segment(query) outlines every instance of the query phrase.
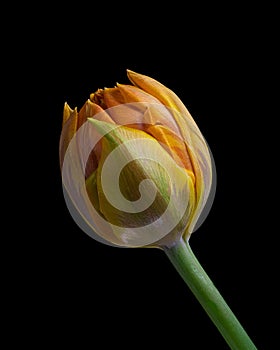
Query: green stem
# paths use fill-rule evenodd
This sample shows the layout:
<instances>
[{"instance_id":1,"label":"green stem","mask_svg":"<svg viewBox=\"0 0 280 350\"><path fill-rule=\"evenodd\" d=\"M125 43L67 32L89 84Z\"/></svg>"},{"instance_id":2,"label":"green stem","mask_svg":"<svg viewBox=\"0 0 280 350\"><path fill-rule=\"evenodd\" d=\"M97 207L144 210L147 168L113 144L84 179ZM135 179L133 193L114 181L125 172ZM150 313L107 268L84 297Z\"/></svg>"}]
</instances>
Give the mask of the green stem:
<instances>
[{"instance_id":1,"label":"green stem","mask_svg":"<svg viewBox=\"0 0 280 350\"><path fill-rule=\"evenodd\" d=\"M174 266L200 303L210 318L216 326L232 350L255 350L257 349L223 298L206 273L193 253L188 242L184 242L182 238L176 245L170 248L165 248L165 252Z\"/></svg>"}]
</instances>

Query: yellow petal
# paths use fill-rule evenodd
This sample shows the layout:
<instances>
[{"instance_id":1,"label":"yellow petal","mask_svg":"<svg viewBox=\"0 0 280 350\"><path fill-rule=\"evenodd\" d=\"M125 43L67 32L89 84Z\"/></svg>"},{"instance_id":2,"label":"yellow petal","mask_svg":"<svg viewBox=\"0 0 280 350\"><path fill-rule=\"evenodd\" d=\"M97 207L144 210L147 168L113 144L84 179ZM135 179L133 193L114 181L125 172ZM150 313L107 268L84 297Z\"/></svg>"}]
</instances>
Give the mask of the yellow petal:
<instances>
[{"instance_id":1,"label":"yellow petal","mask_svg":"<svg viewBox=\"0 0 280 350\"><path fill-rule=\"evenodd\" d=\"M170 110L163 105L161 104L150 104L152 105L148 105L143 117L143 122L147 127L150 125L160 125L165 127L182 138L182 136L179 129L177 124L173 117L173 116Z\"/></svg>"},{"instance_id":2,"label":"yellow petal","mask_svg":"<svg viewBox=\"0 0 280 350\"><path fill-rule=\"evenodd\" d=\"M119 91L123 97L125 103L137 102L141 102L154 103L160 104L160 101L156 98L148 93L137 87L132 85L118 84L117 83L117 87Z\"/></svg>"},{"instance_id":3,"label":"yellow petal","mask_svg":"<svg viewBox=\"0 0 280 350\"><path fill-rule=\"evenodd\" d=\"M127 70L128 77L133 84L148 93L155 97L160 101L167 106L176 110L186 112L186 108L182 102L174 92L161 83L154 79L142 74L140 74L130 70Z\"/></svg>"},{"instance_id":4,"label":"yellow petal","mask_svg":"<svg viewBox=\"0 0 280 350\"><path fill-rule=\"evenodd\" d=\"M128 70L127 71L128 77L133 84L148 93L159 99L160 101L171 109L174 118L180 130L180 132L185 142L194 170L196 181L196 188L197 206L196 213L194 216L193 225L191 225L190 230L191 231L204 206L209 194L212 182L212 168L211 159L208 147L199 129L191 115L185 106L176 94L171 90L156 80L147 76Z\"/></svg>"},{"instance_id":5,"label":"yellow petal","mask_svg":"<svg viewBox=\"0 0 280 350\"><path fill-rule=\"evenodd\" d=\"M106 219L115 226L134 229L145 226L145 233L154 234L156 239L162 230L149 232L145 225L161 220L161 225L173 223L181 233L183 221L185 229L188 220L192 215L195 205L194 185L189 175L175 163L173 159L162 148L156 140L145 132L122 126L117 127L110 124L89 119L103 136L102 153L97 172L97 187L100 210ZM152 188L146 187L140 192L140 184L147 179L151 179L157 189L153 201L149 202L153 193ZM142 210L138 210L140 201L151 204ZM109 175L107 186L103 186L104 173ZM119 177L113 174L119 166L121 170ZM128 210L122 210L121 205L127 202ZM184 206L180 213L181 217L178 213L178 208ZM167 212L164 220L163 213ZM180 229L176 226L180 223ZM171 192L173 200L171 201Z\"/></svg>"},{"instance_id":6,"label":"yellow petal","mask_svg":"<svg viewBox=\"0 0 280 350\"><path fill-rule=\"evenodd\" d=\"M70 106L66 103L68 102L65 102L63 112L63 126L71 116L73 114L74 110L70 108Z\"/></svg>"},{"instance_id":7,"label":"yellow petal","mask_svg":"<svg viewBox=\"0 0 280 350\"><path fill-rule=\"evenodd\" d=\"M63 117L63 126L60 138L59 152L60 154L60 166L62 167L64 156L68 146L75 133L77 129L77 125L78 117L77 108L73 109L72 110L66 102L64 106Z\"/></svg>"},{"instance_id":8,"label":"yellow petal","mask_svg":"<svg viewBox=\"0 0 280 350\"><path fill-rule=\"evenodd\" d=\"M162 103L173 110L173 109L179 112L174 114L173 116L181 130L183 135L187 135L189 139L188 132L200 132L195 122L186 107L175 93L164 85L156 80L145 75L134 72L130 70L127 70L128 77L133 84L148 93L155 97ZM185 121L189 122L188 123L188 131L186 128Z\"/></svg>"},{"instance_id":9,"label":"yellow petal","mask_svg":"<svg viewBox=\"0 0 280 350\"><path fill-rule=\"evenodd\" d=\"M97 171L95 171L87 178L86 183L86 189L89 197L96 211L97 210L100 214L99 208L100 208L99 204L99 200L97 188L97 183L96 178Z\"/></svg>"},{"instance_id":10,"label":"yellow petal","mask_svg":"<svg viewBox=\"0 0 280 350\"><path fill-rule=\"evenodd\" d=\"M164 148L172 157L179 166L183 167L187 170L193 181L195 183L194 171L190 157L187 151L186 146L183 140L179 137L176 134L166 127L161 125L151 125L147 127L146 132L152 135Z\"/></svg>"}]
</instances>

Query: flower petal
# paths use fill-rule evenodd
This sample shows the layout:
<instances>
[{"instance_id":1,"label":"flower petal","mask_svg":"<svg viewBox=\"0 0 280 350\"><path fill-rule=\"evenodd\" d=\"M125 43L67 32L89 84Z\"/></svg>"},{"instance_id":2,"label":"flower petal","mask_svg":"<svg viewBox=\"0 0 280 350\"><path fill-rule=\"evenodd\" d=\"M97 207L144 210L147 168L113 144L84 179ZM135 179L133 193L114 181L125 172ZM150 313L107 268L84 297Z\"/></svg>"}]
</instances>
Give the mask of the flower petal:
<instances>
[{"instance_id":1,"label":"flower petal","mask_svg":"<svg viewBox=\"0 0 280 350\"><path fill-rule=\"evenodd\" d=\"M117 88L106 88L103 90L104 102L107 108L108 108L121 104L125 103L125 101L119 89Z\"/></svg>"},{"instance_id":2,"label":"flower petal","mask_svg":"<svg viewBox=\"0 0 280 350\"><path fill-rule=\"evenodd\" d=\"M127 70L128 77L133 84L148 93L155 97L165 105L176 110L186 112L186 108L182 102L174 92L161 83L154 79L142 74L140 74L130 70Z\"/></svg>"},{"instance_id":3,"label":"flower petal","mask_svg":"<svg viewBox=\"0 0 280 350\"><path fill-rule=\"evenodd\" d=\"M174 111L173 116L179 128L187 147L189 156L190 156L194 171L196 180L196 187L197 205L196 214L194 215L193 222L189 229L191 232L206 202L211 189L212 179L212 163L208 147L205 140L193 118L185 106L176 94L171 90L156 80L145 75L139 74L130 70L127 70L128 77L133 84L141 89L157 98L164 104L169 107Z\"/></svg>"},{"instance_id":4,"label":"flower petal","mask_svg":"<svg viewBox=\"0 0 280 350\"><path fill-rule=\"evenodd\" d=\"M133 84L141 89L157 98L159 101L173 110L180 112L173 115L173 116L181 130L183 136L189 138L189 133L192 132L201 134L194 120L189 112L185 106L176 94L172 90L168 88L164 85L156 80L145 75L140 74L132 71L131 70L127 70L128 77ZM188 131L186 128L185 122L188 122Z\"/></svg>"},{"instance_id":5,"label":"flower petal","mask_svg":"<svg viewBox=\"0 0 280 350\"><path fill-rule=\"evenodd\" d=\"M153 103L161 104L161 102L156 98L150 94L137 87L132 85L118 84L117 83L117 87L119 91L123 97L124 103L138 102L142 102Z\"/></svg>"},{"instance_id":6,"label":"flower petal","mask_svg":"<svg viewBox=\"0 0 280 350\"><path fill-rule=\"evenodd\" d=\"M183 169L178 166L153 137L142 131L123 126L115 127L110 124L89 119L103 136L102 153L97 172L97 186L100 206L100 210L106 219L115 225L122 227L136 228L145 226L158 219L163 220L169 225L175 222L174 227L180 222L183 215L185 223L187 217L191 217L195 206L194 186L190 176ZM147 187L145 191L140 193L140 184L147 179L151 179L156 186L156 195L155 199L147 209L132 211L138 208L137 203L141 200L148 202L151 196L151 188ZM109 162L109 176L113 177L108 179L108 186L102 186L102 182L106 173L103 166ZM164 220L162 216L169 204L171 191L173 193L174 202L170 205ZM121 168L120 177L111 174L124 163L127 164ZM120 210L120 204L128 201L128 210ZM182 216L178 218L178 207L183 206ZM114 153L113 157L108 161L107 159L113 151ZM109 201L113 198L113 202Z\"/></svg>"},{"instance_id":7,"label":"flower petal","mask_svg":"<svg viewBox=\"0 0 280 350\"><path fill-rule=\"evenodd\" d=\"M95 171L87 178L86 183L86 187L87 193L91 202L95 209L101 216L99 201L98 193L97 188L97 171Z\"/></svg>"},{"instance_id":8,"label":"flower petal","mask_svg":"<svg viewBox=\"0 0 280 350\"><path fill-rule=\"evenodd\" d=\"M78 130L89 118L93 117L97 120L104 121L109 123L116 124L111 118L108 113L104 110L98 105L89 100L88 99L81 109L78 114ZM97 168L101 153L102 147L101 141L99 141L91 152L89 156L86 164L85 173L85 177L88 178ZM84 131L91 134L84 135L81 133L77 139L79 147L79 151L82 152L85 147L84 142L87 142L88 138L96 139L98 133L92 128L88 129Z\"/></svg>"},{"instance_id":9,"label":"flower petal","mask_svg":"<svg viewBox=\"0 0 280 350\"><path fill-rule=\"evenodd\" d=\"M169 129L167 127L160 125L151 125L147 127L146 131L154 137L172 157L179 166L183 167L187 170L193 181L195 184L195 178L192 163L186 148L185 142Z\"/></svg>"},{"instance_id":10,"label":"flower petal","mask_svg":"<svg viewBox=\"0 0 280 350\"><path fill-rule=\"evenodd\" d=\"M90 95L90 100L94 103L98 105L104 109L108 108L106 106L106 105L104 101L104 90L102 89L98 89L97 91L91 94Z\"/></svg>"},{"instance_id":11,"label":"flower petal","mask_svg":"<svg viewBox=\"0 0 280 350\"><path fill-rule=\"evenodd\" d=\"M147 127L150 125L161 125L165 127L182 138L180 131L172 115L172 114L167 107L161 104L151 104L149 105L148 105L143 118L143 122Z\"/></svg>"},{"instance_id":12,"label":"flower petal","mask_svg":"<svg viewBox=\"0 0 280 350\"><path fill-rule=\"evenodd\" d=\"M67 148L77 129L78 117L77 107L73 111L67 103L64 104L63 119L63 126L60 138L59 152L60 156L60 166L62 167L63 162L64 158Z\"/></svg>"},{"instance_id":13,"label":"flower petal","mask_svg":"<svg viewBox=\"0 0 280 350\"><path fill-rule=\"evenodd\" d=\"M88 99L84 105L83 105L78 114L78 128L86 122L88 118L94 117L99 120L104 120L102 121L110 122L114 124L114 122L110 117L103 109L103 108Z\"/></svg>"}]
</instances>

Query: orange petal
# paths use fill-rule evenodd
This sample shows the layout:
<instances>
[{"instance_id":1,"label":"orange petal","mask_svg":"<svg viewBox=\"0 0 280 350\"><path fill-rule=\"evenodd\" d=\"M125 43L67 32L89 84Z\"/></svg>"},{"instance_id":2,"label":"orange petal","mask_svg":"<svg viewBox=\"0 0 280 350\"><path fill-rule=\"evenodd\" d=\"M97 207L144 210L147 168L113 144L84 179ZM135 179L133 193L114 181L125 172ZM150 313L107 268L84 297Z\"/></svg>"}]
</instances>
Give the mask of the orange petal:
<instances>
[{"instance_id":1,"label":"orange petal","mask_svg":"<svg viewBox=\"0 0 280 350\"><path fill-rule=\"evenodd\" d=\"M68 102L65 102L63 112L63 126L72 115L74 111L74 110L70 108L70 106L66 103Z\"/></svg>"},{"instance_id":2,"label":"orange petal","mask_svg":"<svg viewBox=\"0 0 280 350\"><path fill-rule=\"evenodd\" d=\"M64 106L63 117L63 126L60 138L59 152L60 154L60 166L62 167L63 162L65 153L69 144L75 133L77 129L77 124L78 116L77 109L76 107L73 111L66 102Z\"/></svg>"},{"instance_id":3,"label":"orange petal","mask_svg":"<svg viewBox=\"0 0 280 350\"><path fill-rule=\"evenodd\" d=\"M176 220L174 228L184 215L186 224L191 216L195 205L194 187L190 176L181 168L177 166L172 158L165 152L157 141L150 135L144 132L126 127L116 127L108 123L98 122L93 119L89 119L100 133L104 136L104 146L97 172L97 188L99 199L99 207L101 212L109 222L118 226L121 231L123 227L132 229L134 234L133 228L137 229L150 224L158 218L161 217L161 224ZM103 167L105 163L112 151L116 152L114 156L110 161L110 168L108 174L107 181L110 186L106 187L106 194L102 182L102 173L107 171ZM151 179L157 188L154 200L149 186L143 188L139 192L139 184L146 179ZM145 228L145 232L149 234L156 235L155 227ZM119 176L114 173L118 167L123 168ZM127 210L122 210L120 205L125 204ZM181 213L177 222L179 210ZM141 203L145 205L140 209ZM161 215L167 210L166 215ZM177 209L181 206L180 210Z\"/></svg>"},{"instance_id":4,"label":"orange petal","mask_svg":"<svg viewBox=\"0 0 280 350\"><path fill-rule=\"evenodd\" d=\"M117 88L106 88L103 90L103 94L104 102L107 108L108 108L121 104L125 103L124 99L119 89Z\"/></svg>"},{"instance_id":5,"label":"orange petal","mask_svg":"<svg viewBox=\"0 0 280 350\"><path fill-rule=\"evenodd\" d=\"M181 137L180 131L170 111L164 105L160 104L159 105L151 104L153 105L149 105L144 114L143 121L144 124L151 125L161 125L166 127Z\"/></svg>"},{"instance_id":6,"label":"orange petal","mask_svg":"<svg viewBox=\"0 0 280 350\"><path fill-rule=\"evenodd\" d=\"M117 124L123 125L127 125L132 126L138 129L142 130L142 124L146 107L144 107L148 104L154 104L161 105L160 101L151 95L136 87L131 85L117 84L117 87L113 88L104 88L103 93L104 103L106 104L107 108L114 107L118 105L118 109L113 109L108 112ZM137 105L138 101L142 104Z\"/></svg>"},{"instance_id":7,"label":"orange petal","mask_svg":"<svg viewBox=\"0 0 280 350\"><path fill-rule=\"evenodd\" d=\"M117 87L123 97L125 103L138 102L156 103L159 104L161 103L158 99L146 92L135 86L130 85L118 84L117 83Z\"/></svg>"},{"instance_id":8,"label":"orange petal","mask_svg":"<svg viewBox=\"0 0 280 350\"><path fill-rule=\"evenodd\" d=\"M173 113L173 116L177 123L179 127L184 138L189 139L190 137L189 133L192 132L200 133L200 132L194 120L189 112L183 103L175 93L164 85L156 80L145 75L140 74L132 71L131 70L127 70L128 77L132 83L158 99L162 103L172 109L180 113ZM185 123L188 123L187 128L186 127Z\"/></svg>"},{"instance_id":9,"label":"orange petal","mask_svg":"<svg viewBox=\"0 0 280 350\"><path fill-rule=\"evenodd\" d=\"M78 128L87 121L88 118L94 117L98 120L107 122L115 124L114 123L114 122L110 117L103 109L103 108L89 100L88 99L81 109L78 114Z\"/></svg>"},{"instance_id":10,"label":"orange petal","mask_svg":"<svg viewBox=\"0 0 280 350\"><path fill-rule=\"evenodd\" d=\"M159 99L164 104L174 110L173 116L179 128L187 147L189 156L190 156L194 171L196 180L196 192L198 204L194 218L194 223L204 205L211 187L212 177L212 170L211 159L207 144L197 125L188 110L176 94L171 90L156 80L145 75L139 74L133 71L127 70L128 77L133 84L141 89ZM190 233L194 225L193 223L190 228Z\"/></svg>"},{"instance_id":11,"label":"orange petal","mask_svg":"<svg viewBox=\"0 0 280 350\"><path fill-rule=\"evenodd\" d=\"M98 105L89 100L88 99L77 114L77 109L72 111L73 117L69 117L68 115L71 111L68 106L65 106L65 118L66 122L63 128L62 135L64 139L61 147L63 147L61 151L62 156L61 163L62 161L67 147L72 138L78 129L80 129L87 119L93 117L98 120L103 121L110 123L115 124L108 114ZM86 163L85 170L85 178L88 178L97 167L101 152L101 141L99 141L91 152ZM75 141L78 153L82 154L84 149L86 149L86 144L88 138L96 139L98 134L92 127L90 130L87 129L78 134ZM64 135L68 135L69 139L65 139Z\"/></svg>"},{"instance_id":12,"label":"orange petal","mask_svg":"<svg viewBox=\"0 0 280 350\"><path fill-rule=\"evenodd\" d=\"M107 109L106 111L110 116L115 123L119 125L126 125L132 127L132 125L135 129L139 129L142 130L143 119L145 112L147 108L145 104L137 103L123 103L125 104L120 104L111 108Z\"/></svg>"},{"instance_id":13,"label":"orange petal","mask_svg":"<svg viewBox=\"0 0 280 350\"><path fill-rule=\"evenodd\" d=\"M87 119L92 117L97 120L115 124L115 123L104 109L98 105L88 100L81 109L79 113L79 123L83 124ZM85 171L85 178L87 179L97 168L99 160L101 155L102 149L102 144L101 140L96 143L94 148L91 152L87 161ZM97 139L97 131L91 128L90 133L87 137L91 137L93 139Z\"/></svg>"},{"instance_id":14,"label":"orange petal","mask_svg":"<svg viewBox=\"0 0 280 350\"><path fill-rule=\"evenodd\" d=\"M99 89L94 93L90 94L90 100L94 103L98 105L104 109L106 109L106 106L104 100L104 91L103 89Z\"/></svg>"},{"instance_id":15,"label":"orange petal","mask_svg":"<svg viewBox=\"0 0 280 350\"><path fill-rule=\"evenodd\" d=\"M170 108L170 110L184 140L190 144L192 143L191 138L191 133L194 132L200 134L199 130L193 119L187 109L177 95L171 90L156 80L145 75L139 74L133 71L127 70L128 77L132 83L158 99L163 104Z\"/></svg>"},{"instance_id":16,"label":"orange petal","mask_svg":"<svg viewBox=\"0 0 280 350\"><path fill-rule=\"evenodd\" d=\"M185 145L184 141L173 132L164 126L160 125L151 125L147 127L146 132L153 136L173 158L179 166L184 167L187 171L191 177L194 184L195 180L194 171L191 160Z\"/></svg>"},{"instance_id":17,"label":"orange petal","mask_svg":"<svg viewBox=\"0 0 280 350\"><path fill-rule=\"evenodd\" d=\"M179 111L184 110L184 113L186 109L182 102L174 92L156 80L145 75L140 74L132 71L131 70L127 70L128 77L133 84L148 93L155 97L164 104Z\"/></svg>"}]
</instances>

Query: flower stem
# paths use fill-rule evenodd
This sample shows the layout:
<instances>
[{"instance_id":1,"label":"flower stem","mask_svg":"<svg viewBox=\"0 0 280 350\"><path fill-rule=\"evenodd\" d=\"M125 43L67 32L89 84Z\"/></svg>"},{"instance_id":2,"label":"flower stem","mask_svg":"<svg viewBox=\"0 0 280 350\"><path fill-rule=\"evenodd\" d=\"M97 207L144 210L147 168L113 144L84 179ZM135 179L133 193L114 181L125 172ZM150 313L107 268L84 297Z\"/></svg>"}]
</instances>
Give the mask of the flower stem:
<instances>
[{"instance_id":1,"label":"flower stem","mask_svg":"<svg viewBox=\"0 0 280 350\"><path fill-rule=\"evenodd\" d=\"M232 350L255 350L257 349L219 292L202 267L192 251L188 242L187 243L182 238L176 245L170 248L165 248L165 252L174 266L200 303L212 321L216 326Z\"/></svg>"}]
</instances>

